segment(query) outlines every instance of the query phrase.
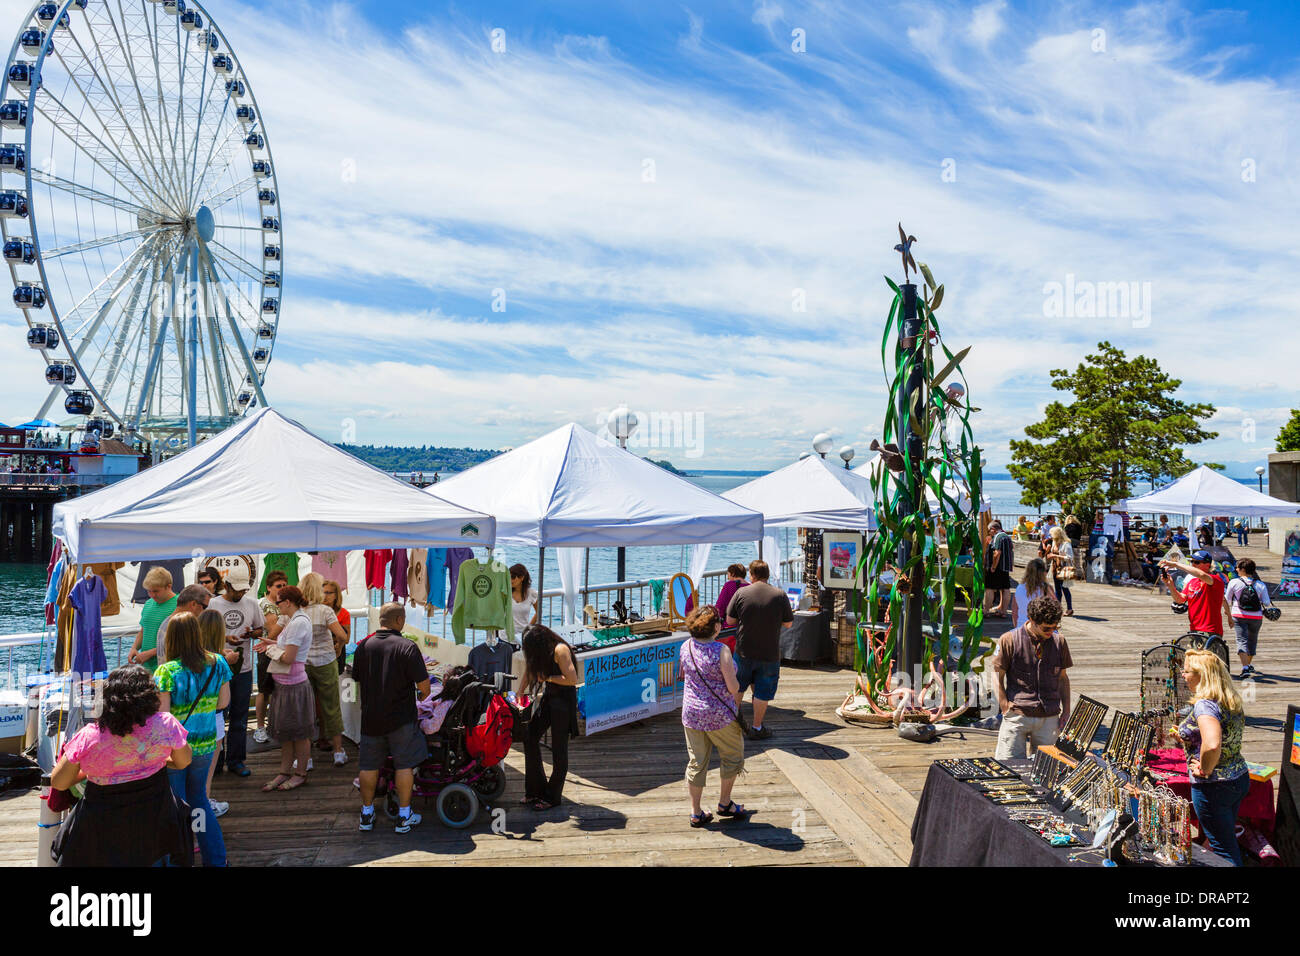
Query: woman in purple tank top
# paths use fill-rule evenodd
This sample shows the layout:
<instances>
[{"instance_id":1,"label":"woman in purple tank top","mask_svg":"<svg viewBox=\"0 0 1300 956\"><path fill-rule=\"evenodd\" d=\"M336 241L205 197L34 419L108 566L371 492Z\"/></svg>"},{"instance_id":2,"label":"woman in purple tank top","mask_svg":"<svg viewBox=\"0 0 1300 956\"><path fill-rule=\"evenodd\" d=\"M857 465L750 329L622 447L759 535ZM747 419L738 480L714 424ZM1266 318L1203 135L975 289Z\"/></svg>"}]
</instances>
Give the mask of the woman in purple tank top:
<instances>
[{"instance_id":1,"label":"woman in purple tank top","mask_svg":"<svg viewBox=\"0 0 1300 956\"><path fill-rule=\"evenodd\" d=\"M715 639L720 630L720 621L715 607L707 605L692 611L685 624L692 637L682 644L679 659L684 685L682 719L688 752L687 783L692 805L691 827L700 827L712 821L714 815L702 810L701 802L710 759L714 748L718 750L721 763L721 789L717 812L719 817L746 817L749 811L730 800L735 779L744 768L744 736L738 721L740 688L731 651Z\"/></svg>"}]
</instances>

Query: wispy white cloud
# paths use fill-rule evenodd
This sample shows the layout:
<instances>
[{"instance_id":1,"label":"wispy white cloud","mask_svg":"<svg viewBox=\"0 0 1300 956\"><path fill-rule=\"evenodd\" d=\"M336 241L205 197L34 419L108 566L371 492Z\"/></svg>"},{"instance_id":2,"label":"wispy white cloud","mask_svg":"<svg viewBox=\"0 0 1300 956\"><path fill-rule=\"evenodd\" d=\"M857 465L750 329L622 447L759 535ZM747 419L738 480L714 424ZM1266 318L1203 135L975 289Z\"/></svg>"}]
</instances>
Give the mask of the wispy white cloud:
<instances>
[{"instance_id":1,"label":"wispy white cloud","mask_svg":"<svg viewBox=\"0 0 1300 956\"><path fill-rule=\"evenodd\" d=\"M1156 357L1185 383L1185 395L1247 409L1291 388L1300 349L1287 335L1269 339L1244 377L1224 357L1224 330L1242 322L1258 336L1295 312L1282 278L1296 272L1294 149L1300 135L1294 80L1227 76L1231 50L1207 58L1192 51L1186 17L1173 5L1112 9L1076 4L1032 16L1009 4L909 3L880 8L760 1L743 27L771 41L765 53L734 41L736 28L675 8L682 69L648 67L601 35L599 19L582 35L510 34L506 54L491 52L488 22L471 13L409 21L397 32L344 4L225 5L217 12L252 80L273 142L284 203L287 287L281 337L267 385L271 397L326 433L343 417L364 418L374 440L509 445L632 396L654 396L659 406L703 410L716 418L716 462L770 465L794 456L823 427L856 441L881 414L878 333L889 301L880 273L898 271L890 234L901 217L948 292L939 316L951 346L974 345L967 367L978 432L994 461L1052 393L1046 370L1073 366L1100 337ZM1153 294L1148 324L1123 316L1053 319L1044 314L1042 288L1069 275L1091 282L1150 282ZM29 407L40 364L5 347L28 373L23 386L0 381L0 418ZM1201 457L1263 454L1225 437ZM793 54L783 22L808 29L808 53ZM491 311L494 289L507 291L507 312ZM1262 444L1275 417L1256 415Z\"/></svg>"}]
</instances>

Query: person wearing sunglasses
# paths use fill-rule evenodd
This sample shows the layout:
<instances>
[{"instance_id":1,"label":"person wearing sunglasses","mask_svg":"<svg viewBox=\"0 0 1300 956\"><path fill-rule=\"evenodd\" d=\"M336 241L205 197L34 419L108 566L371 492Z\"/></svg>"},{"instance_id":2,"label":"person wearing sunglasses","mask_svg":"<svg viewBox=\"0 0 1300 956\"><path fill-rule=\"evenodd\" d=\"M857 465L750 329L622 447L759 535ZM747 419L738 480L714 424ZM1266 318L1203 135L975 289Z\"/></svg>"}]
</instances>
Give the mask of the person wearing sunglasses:
<instances>
[{"instance_id":1,"label":"person wearing sunglasses","mask_svg":"<svg viewBox=\"0 0 1300 956\"><path fill-rule=\"evenodd\" d=\"M159 666L167 660L166 649L166 636L169 625L176 616L182 613L188 613L197 618L208 607L211 595L201 583L185 586L177 596L175 611L159 624L157 632L157 661Z\"/></svg>"},{"instance_id":2,"label":"person wearing sunglasses","mask_svg":"<svg viewBox=\"0 0 1300 956\"><path fill-rule=\"evenodd\" d=\"M1186 603L1190 630L1207 634L1224 635L1229 616L1224 600L1226 589L1224 579L1213 571L1214 560L1210 552L1202 549L1192 553L1189 564L1167 559L1160 560L1159 566L1166 572L1162 575L1163 583L1176 602ZM1188 576L1181 591L1176 585L1169 571L1175 571Z\"/></svg>"},{"instance_id":3,"label":"person wearing sunglasses","mask_svg":"<svg viewBox=\"0 0 1300 956\"><path fill-rule=\"evenodd\" d=\"M1054 743L1060 729L1068 721L1070 708L1070 689L1067 671L1072 661L1067 643L1060 634L1061 606L1052 596L1042 596L1028 602L1026 623L999 638L993 661L997 697L1002 719L995 756L999 759L1028 757L1028 744L1036 748Z\"/></svg>"}]
</instances>

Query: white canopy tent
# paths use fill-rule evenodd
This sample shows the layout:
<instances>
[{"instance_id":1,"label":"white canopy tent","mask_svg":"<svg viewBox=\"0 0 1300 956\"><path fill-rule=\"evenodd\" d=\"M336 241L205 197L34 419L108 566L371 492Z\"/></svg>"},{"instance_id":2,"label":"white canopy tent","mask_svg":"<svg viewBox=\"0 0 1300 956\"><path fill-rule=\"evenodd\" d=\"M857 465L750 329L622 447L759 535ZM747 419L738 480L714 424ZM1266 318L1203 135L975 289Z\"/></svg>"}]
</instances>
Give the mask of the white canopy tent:
<instances>
[{"instance_id":1,"label":"white canopy tent","mask_svg":"<svg viewBox=\"0 0 1300 956\"><path fill-rule=\"evenodd\" d=\"M212 555L276 552L492 544L497 523L488 514L447 502L399 480L338 449L268 407L184 453L94 493L55 505L52 532L63 541L72 561L88 563L191 557L197 550Z\"/></svg>"},{"instance_id":2,"label":"white canopy tent","mask_svg":"<svg viewBox=\"0 0 1300 956\"><path fill-rule=\"evenodd\" d=\"M763 527L763 515L709 492L572 423L437 484L437 495L462 506L495 514L498 542L539 548L558 547L566 619L573 620L580 553L579 548L702 544L759 540ZM543 585L539 555L539 592Z\"/></svg>"},{"instance_id":3,"label":"white canopy tent","mask_svg":"<svg viewBox=\"0 0 1300 956\"><path fill-rule=\"evenodd\" d=\"M1201 466L1172 482L1150 493L1121 500L1115 507L1130 512L1187 514L1194 520L1202 516L1265 517L1295 516L1300 510L1300 503L1284 501L1261 493L1206 466Z\"/></svg>"},{"instance_id":4,"label":"white canopy tent","mask_svg":"<svg viewBox=\"0 0 1300 956\"><path fill-rule=\"evenodd\" d=\"M948 495L958 501L963 509L969 506L969 490L964 483L959 483L956 479L950 478L945 484L945 489ZM869 479L878 472L882 465L882 458L878 455L852 471ZM939 500L932 490L927 485L926 490L926 497L932 514L939 512ZM979 509L980 513L989 513L991 509L991 501L986 495L982 495Z\"/></svg>"},{"instance_id":5,"label":"white canopy tent","mask_svg":"<svg viewBox=\"0 0 1300 956\"><path fill-rule=\"evenodd\" d=\"M497 541L539 547L604 547L690 544L757 540L762 534L762 515L701 488L572 423L432 486L440 497L467 508L489 511L497 517Z\"/></svg>"},{"instance_id":6,"label":"white canopy tent","mask_svg":"<svg viewBox=\"0 0 1300 956\"><path fill-rule=\"evenodd\" d=\"M813 455L725 492L721 497L763 514L765 528L800 527L871 531L875 529L872 486L869 477Z\"/></svg>"}]
</instances>

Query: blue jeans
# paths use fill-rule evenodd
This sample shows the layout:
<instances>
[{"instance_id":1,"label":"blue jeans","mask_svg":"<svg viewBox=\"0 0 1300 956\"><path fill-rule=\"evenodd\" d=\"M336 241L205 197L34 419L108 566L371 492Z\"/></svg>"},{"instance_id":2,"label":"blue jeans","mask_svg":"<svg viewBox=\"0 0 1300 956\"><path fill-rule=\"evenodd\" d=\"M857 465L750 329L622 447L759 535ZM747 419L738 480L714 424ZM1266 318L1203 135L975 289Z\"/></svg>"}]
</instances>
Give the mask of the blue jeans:
<instances>
[{"instance_id":1,"label":"blue jeans","mask_svg":"<svg viewBox=\"0 0 1300 956\"><path fill-rule=\"evenodd\" d=\"M1206 835L1211 849L1218 855L1232 862L1233 866L1242 866L1242 859L1235 833L1235 828L1239 806L1249 791L1250 783L1249 774L1243 774L1236 778L1220 781L1193 782L1191 786L1191 801L1198 818L1201 830Z\"/></svg>"},{"instance_id":2,"label":"blue jeans","mask_svg":"<svg viewBox=\"0 0 1300 956\"><path fill-rule=\"evenodd\" d=\"M244 764L247 754L247 727L248 711L253 685L253 673L249 671L234 676L230 682L231 694L230 703L226 713L227 725L224 758L219 759L218 769L235 764Z\"/></svg>"},{"instance_id":3,"label":"blue jeans","mask_svg":"<svg viewBox=\"0 0 1300 956\"><path fill-rule=\"evenodd\" d=\"M1063 579L1054 578L1054 588L1056 599L1059 605L1063 594L1067 609L1072 610L1072 595L1069 587L1064 584Z\"/></svg>"},{"instance_id":4,"label":"blue jeans","mask_svg":"<svg viewBox=\"0 0 1300 956\"><path fill-rule=\"evenodd\" d=\"M206 789L208 768L214 754L196 755L184 770L168 770L168 777L173 793L191 807L191 822L196 835L205 866L225 866L227 862L226 850L220 825L211 808Z\"/></svg>"}]
</instances>

